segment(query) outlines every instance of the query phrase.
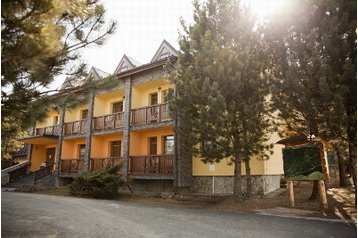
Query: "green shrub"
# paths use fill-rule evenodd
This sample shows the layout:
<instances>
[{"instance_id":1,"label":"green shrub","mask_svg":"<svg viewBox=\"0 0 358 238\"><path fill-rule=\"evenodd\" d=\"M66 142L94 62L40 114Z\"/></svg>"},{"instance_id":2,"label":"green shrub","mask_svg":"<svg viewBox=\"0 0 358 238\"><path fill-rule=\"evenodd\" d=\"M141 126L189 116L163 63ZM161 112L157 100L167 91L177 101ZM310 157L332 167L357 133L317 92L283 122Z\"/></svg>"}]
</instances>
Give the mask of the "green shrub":
<instances>
[{"instance_id":1,"label":"green shrub","mask_svg":"<svg viewBox=\"0 0 358 238\"><path fill-rule=\"evenodd\" d=\"M121 175L118 174L119 169L122 167L122 163L113 167L106 169L105 171L93 172L82 174L74 178L74 181L70 185L70 193L75 196L85 197L102 198L112 198L118 196L118 190L120 186L124 185L124 181Z\"/></svg>"}]
</instances>

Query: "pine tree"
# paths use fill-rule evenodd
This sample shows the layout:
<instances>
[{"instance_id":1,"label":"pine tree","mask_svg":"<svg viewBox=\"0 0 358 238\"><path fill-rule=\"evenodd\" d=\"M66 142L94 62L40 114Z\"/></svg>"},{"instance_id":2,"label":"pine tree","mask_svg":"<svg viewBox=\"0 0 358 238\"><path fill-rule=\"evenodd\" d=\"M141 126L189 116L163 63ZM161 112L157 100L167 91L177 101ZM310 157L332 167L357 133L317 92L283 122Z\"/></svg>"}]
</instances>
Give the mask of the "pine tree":
<instances>
[{"instance_id":1,"label":"pine tree","mask_svg":"<svg viewBox=\"0 0 358 238\"><path fill-rule=\"evenodd\" d=\"M286 12L289 16L272 19L271 26L265 34L272 53L272 93L275 105L280 110L280 116L284 121L288 130L307 135L311 133L321 135L340 148L347 144L349 149L349 160L353 173L354 183L356 179L356 80L356 1L324 0L292 1L292 11Z\"/></svg>"},{"instance_id":2,"label":"pine tree","mask_svg":"<svg viewBox=\"0 0 358 238\"><path fill-rule=\"evenodd\" d=\"M102 45L105 39L115 31L117 23L113 22L107 25L104 19L105 10L98 0L22 0L8 1L2 0L1 16L2 20L1 41L2 45L1 56L2 77L1 81L2 89L1 99L2 109L2 138L14 138L21 129L32 126L34 122L43 119L47 108L51 107L54 100L47 97L52 91L48 91L47 86L53 81L55 76L63 73L75 77L85 77L86 68L84 64L77 64L80 57L79 50L90 45Z\"/></svg>"},{"instance_id":3,"label":"pine tree","mask_svg":"<svg viewBox=\"0 0 358 238\"><path fill-rule=\"evenodd\" d=\"M188 156L194 155L203 157L205 162L217 162L225 158L231 158L234 165L234 194L238 201L243 198L241 186L241 163L245 162L247 181L247 197L251 192L251 181L249 161L254 155L266 159L266 151L271 146L267 144L269 125L268 109L266 101L268 93L267 81L263 78L266 58L262 47L261 36L259 30L254 31L255 22L249 11L242 6L238 0L230 0L220 1L212 0L202 4L194 1L194 24L187 27L183 24L185 33L180 37L180 50L177 69L171 77L176 86L176 97L170 100L171 110L174 111L174 117L180 122L175 132L180 135Z\"/></svg>"}]
</instances>

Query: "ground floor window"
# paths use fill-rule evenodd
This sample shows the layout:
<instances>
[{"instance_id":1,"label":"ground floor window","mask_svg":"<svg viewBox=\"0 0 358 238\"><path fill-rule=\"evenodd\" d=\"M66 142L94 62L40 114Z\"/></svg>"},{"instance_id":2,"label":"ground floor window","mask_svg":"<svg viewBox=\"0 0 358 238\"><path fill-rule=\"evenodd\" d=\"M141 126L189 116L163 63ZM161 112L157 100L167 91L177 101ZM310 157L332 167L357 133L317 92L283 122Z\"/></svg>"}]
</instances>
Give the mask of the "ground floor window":
<instances>
[{"instance_id":1,"label":"ground floor window","mask_svg":"<svg viewBox=\"0 0 358 238\"><path fill-rule=\"evenodd\" d=\"M119 140L117 141L111 141L110 144L110 157L120 157L121 155L121 141Z\"/></svg>"}]
</instances>

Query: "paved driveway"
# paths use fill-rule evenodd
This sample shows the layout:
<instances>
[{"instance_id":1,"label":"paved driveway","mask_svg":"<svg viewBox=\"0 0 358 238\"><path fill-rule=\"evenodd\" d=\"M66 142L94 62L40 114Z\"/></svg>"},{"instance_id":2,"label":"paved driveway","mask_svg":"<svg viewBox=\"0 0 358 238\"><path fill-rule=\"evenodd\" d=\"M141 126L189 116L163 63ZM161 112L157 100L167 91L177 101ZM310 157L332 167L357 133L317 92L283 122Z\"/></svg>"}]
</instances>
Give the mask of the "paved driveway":
<instances>
[{"instance_id":1,"label":"paved driveway","mask_svg":"<svg viewBox=\"0 0 358 238\"><path fill-rule=\"evenodd\" d=\"M1 233L2 237L114 237L198 237L202 238L211 237L257 237L261 238L268 237L322 237L326 238L333 237L356 237L356 227L345 223L265 216L261 215L212 211L193 209L185 209L170 207L147 206L117 201L86 199L56 196L7 192L2 192L2 202L1 220L2 224Z\"/></svg>"}]
</instances>

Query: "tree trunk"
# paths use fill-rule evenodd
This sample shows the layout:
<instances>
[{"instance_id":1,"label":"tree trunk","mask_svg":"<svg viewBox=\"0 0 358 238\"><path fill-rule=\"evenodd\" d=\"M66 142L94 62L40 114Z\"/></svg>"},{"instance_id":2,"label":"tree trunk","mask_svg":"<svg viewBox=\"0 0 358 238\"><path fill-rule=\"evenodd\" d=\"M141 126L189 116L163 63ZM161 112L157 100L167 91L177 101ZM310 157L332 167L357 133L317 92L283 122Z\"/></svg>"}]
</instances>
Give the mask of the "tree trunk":
<instances>
[{"instance_id":1,"label":"tree trunk","mask_svg":"<svg viewBox=\"0 0 358 238\"><path fill-rule=\"evenodd\" d=\"M341 153L341 152L337 145L335 148L336 156L337 154L338 163L339 177L339 181L340 187L345 187L347 186L346 173L346 167L344 158Z\"/></svg>"},{"instance_id":2,"label":"tree trunk","mask_svg":"<svg viewBox=\"0 0 358 238\"><path fill-rule=\"evenodd\" d=\"M357 205L357 180L356 182L357 176L357 168L356 151L356 145L354 145L354 143L349 142L349 159L350 169L353 180L355 192L355 205Z\"/></svg>"},{"instance_id":3,"label":"tree trunk","mask_svg":"<svg viewBox=\"0 0 358 238\"><path fill-rule=\"evenodd\" d=\"M309 200L315 200L317 199L319 194L318 186L318 182L319 181L315 180L313 186L311 197L310 196Z\"/></svg>"},{"instance_id":4,"label":"tree trunk","mask_svg":"<svg viewBox=\"0 0 358 238\"><path fill-rule=\"evenodd\" d=\"M247 190L246 197L251 197L252 192L252 188L251 171L249 161L249 160L247 157L244 162L245 162L245 168L247 185Z\"/></svg>"},{"instance_id":5,"label":"tree trunk","mask_svg":"<svg viewBox=\"0 0 358 238\"><path fill-rule=\"evenodd\" d=\"M239 156L235 156L235 160L234 177L234 189L233 194L234 192L234 198L236 202L242 202L243 200L242 192L242 188L241 183L242 185L241 172L241 159Z\"/></svg>"}]
</instances>

